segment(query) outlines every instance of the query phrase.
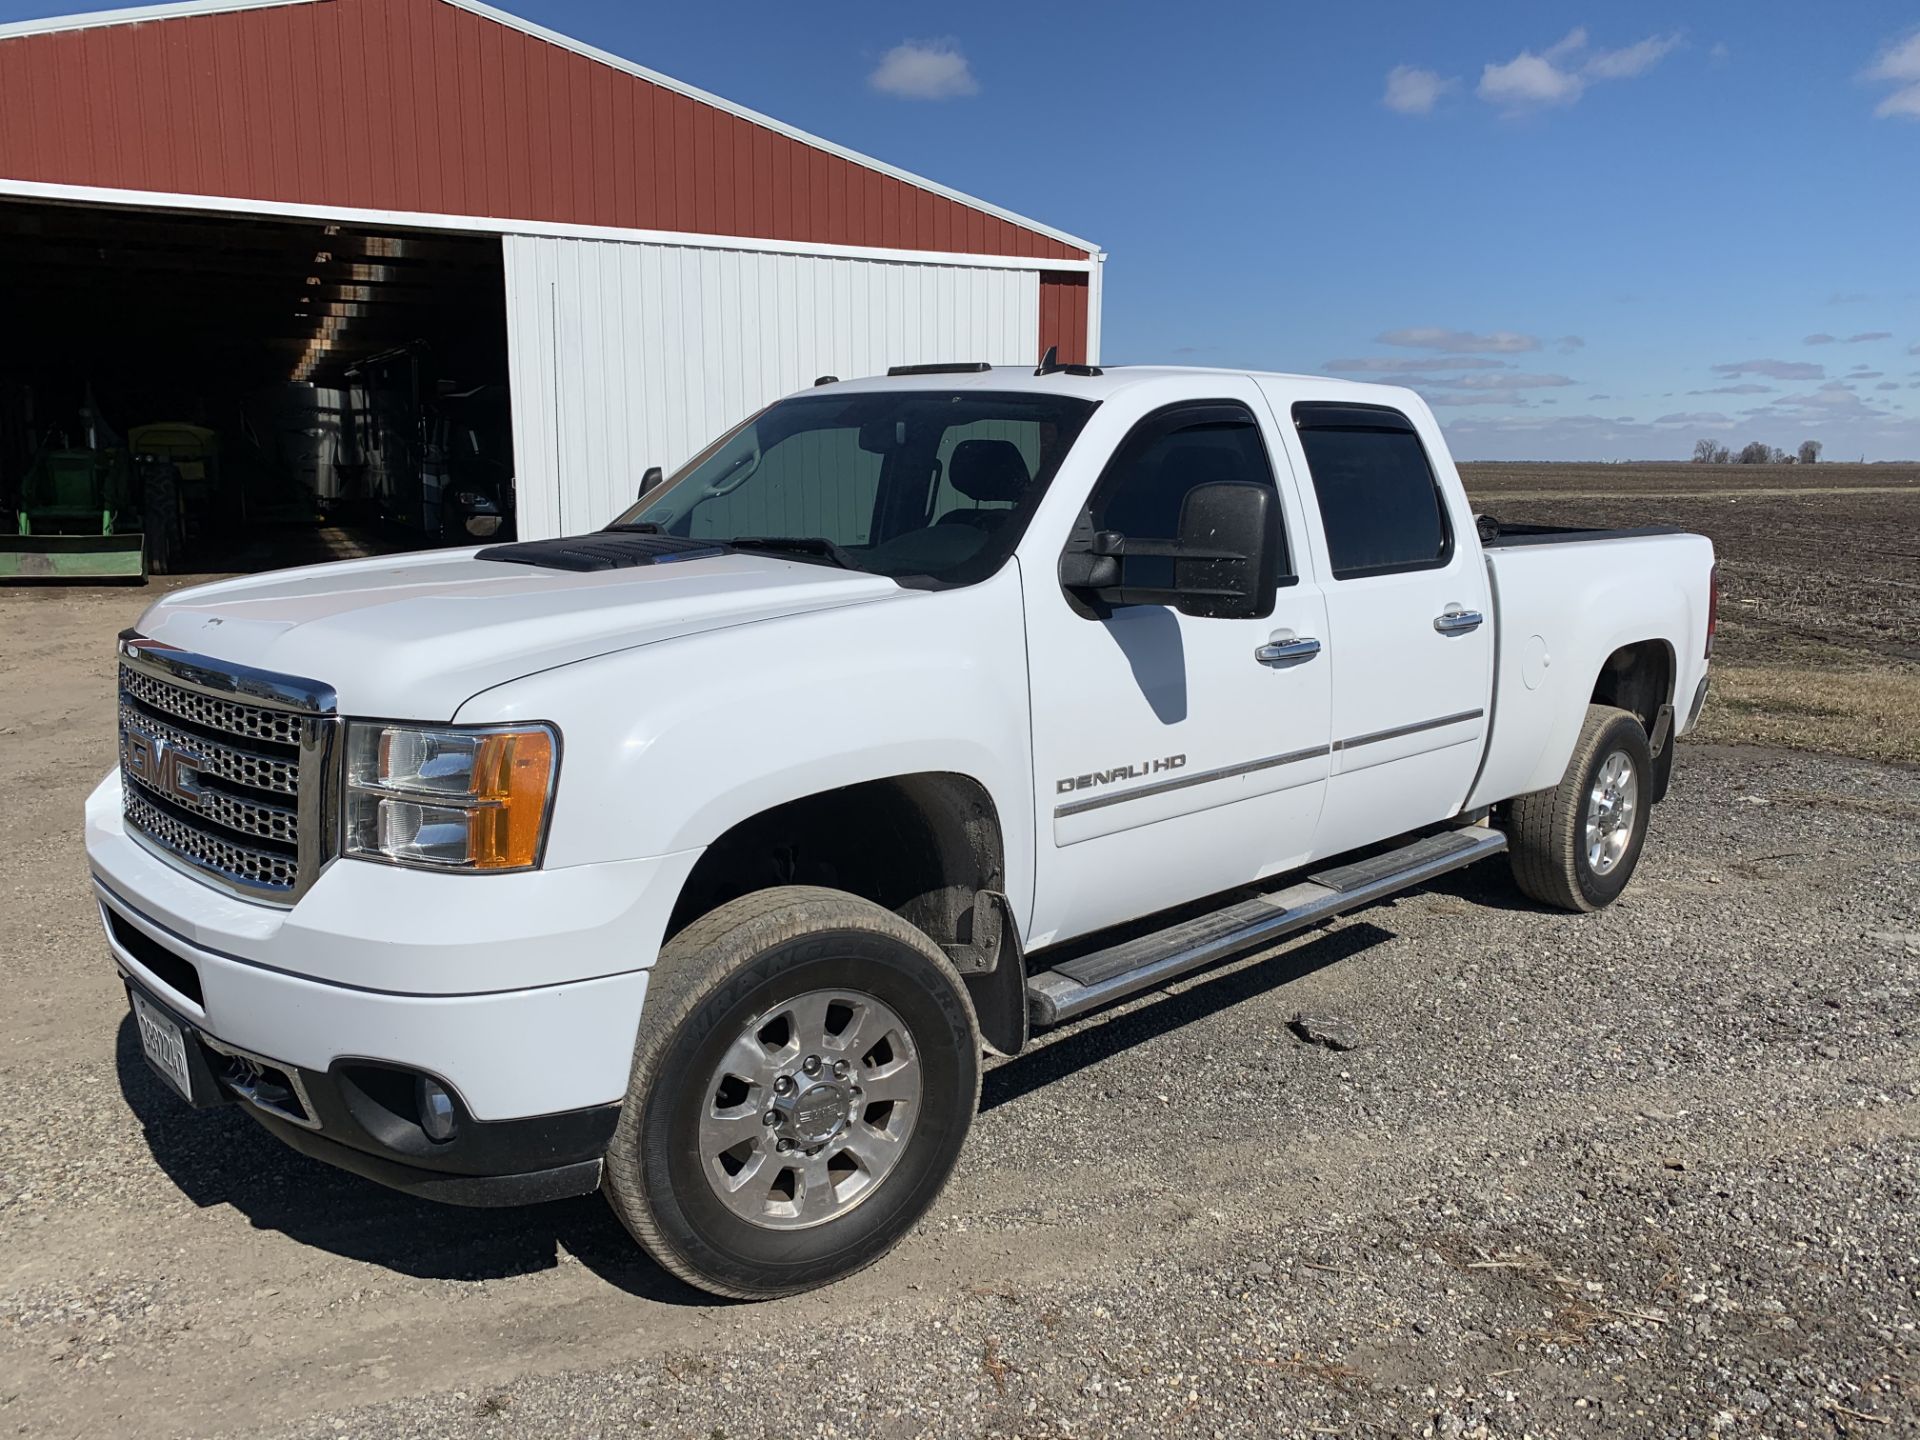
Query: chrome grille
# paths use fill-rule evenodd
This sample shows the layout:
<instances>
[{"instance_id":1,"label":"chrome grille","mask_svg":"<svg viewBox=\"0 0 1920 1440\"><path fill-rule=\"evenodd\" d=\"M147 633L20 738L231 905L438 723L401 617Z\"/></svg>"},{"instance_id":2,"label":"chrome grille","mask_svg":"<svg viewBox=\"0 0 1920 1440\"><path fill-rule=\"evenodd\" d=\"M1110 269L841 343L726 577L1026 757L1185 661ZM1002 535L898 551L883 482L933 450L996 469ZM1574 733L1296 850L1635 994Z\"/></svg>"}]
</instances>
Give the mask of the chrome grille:
<instances>
[{"instance_id":1,"label":"chrome grille","mask_svg":"<svg viewBox=\"0 0 1920 1440\"><path fill-rule=\"evenodd\" d=\"M121 671L122 693L154 709L217 732L296 747L301 740L303 720L299 715L212 697L142 673L123 665Z\"/></svg>"},{"instance_id":2,"label":"chrome grille","mask_svg":"<svg viewBox=\"0 0 1920 1440\"><path fill-rule=\"evenodd\" d=\"M295 857L253 849L224 839L207 829L186 823L149 800L141 790L133 787L126 792L125 815L127 822L185 861L264 889L291 893L298 879L298 863Z\"/></svg>"},{"instance_id":3,"label":"chrome grille","mask_svg":"<svg viewBox=\"0 0 1920 1440\"><path fill-rule=\"evenodd\" d=\"M118 695L124 820L130 832L171 863L250 898L291 904L330 858L327 837L328 762L334 729L331 691L308 682L191 656L130 635L122 637Z\"/></svg>"},{"instance_id":4,"label":"chrome grille","mask_svg":"<svg viewBox=\"0 0 1920 1440\"><path fill-rule=\"evenodd\" d=\"M129 704L123 698L120 720L123 731L129 723L161 737L169 743L198 753L200 771L251 789L291 796L298 794L298 760L222 744L199 734L191 734Z\"/></svg>"}]
</instances>

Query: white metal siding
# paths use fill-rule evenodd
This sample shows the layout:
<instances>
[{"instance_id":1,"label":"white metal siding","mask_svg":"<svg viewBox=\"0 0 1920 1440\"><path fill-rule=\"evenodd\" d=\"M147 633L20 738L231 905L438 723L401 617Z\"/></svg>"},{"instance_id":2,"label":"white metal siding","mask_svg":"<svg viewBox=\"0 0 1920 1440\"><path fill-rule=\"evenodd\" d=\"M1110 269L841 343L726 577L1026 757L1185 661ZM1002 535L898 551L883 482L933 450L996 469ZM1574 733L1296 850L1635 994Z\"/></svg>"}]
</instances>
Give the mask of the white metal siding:
<instances>
[{"instance_id":1,"label":"white metal siding","mask_svg":"<svg viewBox=\"0 0 1920 1440\"><path fill-rule=\"evenodd\" d=\"M951 360L1036 364L1039 315L1039 271L758 252L693 246L511 235L504 238L519 535L529 539L598 529L632 501L645 468L657 464L670 472L732 425L772 400L805 387L823 373L849 378L882 373L891 365Z\"/></svg>"}]
</instances>

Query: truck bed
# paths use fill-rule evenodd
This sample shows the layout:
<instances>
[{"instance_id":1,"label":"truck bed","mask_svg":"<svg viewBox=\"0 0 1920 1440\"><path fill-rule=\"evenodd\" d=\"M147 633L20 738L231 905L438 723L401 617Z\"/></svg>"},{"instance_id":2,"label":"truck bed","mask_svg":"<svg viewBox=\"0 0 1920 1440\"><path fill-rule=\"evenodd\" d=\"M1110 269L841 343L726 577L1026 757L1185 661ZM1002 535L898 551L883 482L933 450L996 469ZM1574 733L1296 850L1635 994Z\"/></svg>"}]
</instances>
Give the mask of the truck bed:
<instances>
[{"instance_id":1,"label":"truck bed","mask_svg":"<svg viewBox=\"0 0 1920 1440\"><path fill-rule=\"evenodd\" d=\"M1643 538L1687 533L1677 526L1652 526L1603 529L1504 522L1492 516L1483 514L1475 516L1483 549L1515 548L1523 546Z\"/></svg>"},{"instance_id":2,"label":"truck bed","mask_svg":"<svg viewBox=\"0 0 1920 1440\"><path fill-rule=\"evenodd\" d=\"M1669 526L1603 530L1504 524L1494 539L1483 539L1498 627L1492 714L1485 762L1468 804L1488 804L1556 784L1569 756L1602 663L1617 648L1656 637L1664 643L1674 672L1670 687L1678 730L1684 733L1693 695L1704 673L1713 558L1707 539ZM1607 550L1584 548L1594 542L1607 542Z\"/></svg>"}]
</instances>

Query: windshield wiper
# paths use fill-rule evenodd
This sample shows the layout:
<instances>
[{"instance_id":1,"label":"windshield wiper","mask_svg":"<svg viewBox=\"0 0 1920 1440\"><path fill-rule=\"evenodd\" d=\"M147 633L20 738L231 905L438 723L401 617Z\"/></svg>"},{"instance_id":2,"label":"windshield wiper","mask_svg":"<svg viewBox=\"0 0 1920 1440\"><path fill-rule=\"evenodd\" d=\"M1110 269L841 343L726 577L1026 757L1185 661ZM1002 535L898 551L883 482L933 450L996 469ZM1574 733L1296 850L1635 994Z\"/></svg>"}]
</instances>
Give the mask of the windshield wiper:
<instances>
[{"instance_id":1,"label":"windshield wiper","mask_svg":"<svg viewBox=\"0 0 1920 1440\"><path fill-rule=\"evenodd\" d=\"M847 551L837 544L822 537L790 537L742 536L719 542L735 549L765 551L775 553L790 554L798 558L823 560L844 569L857 570L861 568Z\"/></svg>"},{"instance_id":2,"label":"windshield wiper","mask_svg":"<svg viewBox=\"0 0 1920 1440\"><path fill-rule=\"evenodd\" d=\"M655 522L641 521L623 523L612 523L605 527L605 531L620 533L658 534L664 533L662 527Z\"/></svg>"}]
</instances>

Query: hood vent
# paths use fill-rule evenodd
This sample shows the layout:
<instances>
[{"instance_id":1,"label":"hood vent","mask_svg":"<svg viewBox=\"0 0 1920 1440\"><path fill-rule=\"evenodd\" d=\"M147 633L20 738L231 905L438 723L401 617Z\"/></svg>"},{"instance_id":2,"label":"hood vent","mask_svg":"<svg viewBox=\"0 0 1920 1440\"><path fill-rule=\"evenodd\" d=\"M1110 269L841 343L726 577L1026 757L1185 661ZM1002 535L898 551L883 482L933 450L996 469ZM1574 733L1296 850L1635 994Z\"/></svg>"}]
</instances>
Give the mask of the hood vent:
<instances>
[{"instance_id":1,"label":"hood vent","mask_svg":"<svg viewBox=\"0 0 1920 1440\"><path fill-rule=\"evenodd\" d=\"M576 572L597 572L727 554L724 544L669 535L608 531L581 536L495 545L476 552L476 559Z\"/></svg>"}]
</instances>

